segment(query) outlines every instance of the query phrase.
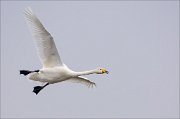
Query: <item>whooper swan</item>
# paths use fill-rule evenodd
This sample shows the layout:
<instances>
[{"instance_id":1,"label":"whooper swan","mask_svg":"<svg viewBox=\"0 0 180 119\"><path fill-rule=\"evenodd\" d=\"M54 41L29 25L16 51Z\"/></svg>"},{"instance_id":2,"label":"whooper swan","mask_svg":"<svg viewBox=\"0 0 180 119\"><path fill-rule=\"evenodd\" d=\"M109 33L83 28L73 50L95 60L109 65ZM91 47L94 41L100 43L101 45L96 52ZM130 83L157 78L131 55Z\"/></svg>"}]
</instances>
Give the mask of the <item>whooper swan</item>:
<instances>
[{"instance_id":1,"label":"whooper swan","mask_svg":"<svg viewBox=\"0 0 180 119\"><path fill-rule=\"evenodd\" d=\"M28 79L35 81L39 81L45 83L47 83L43 86L35 86L33 92L37 94L36 95L45 87L50 84L52 84L68 80L75 82L81 83L87 85L88 87L91 86L95 85L95 83L88 80L87 78L81 76L84 75L94 74L99 74L108 73L108 71L107 70L103 68L99 68L92 70L80 72L76 72L68 68L61 60L56 47L52 36L51 35L45 28L40 21L36 16L31 9L32 8L26 8L24 12L27 23L32 34L35 42L39 57L41 62L43 66L42 69L33 71L25 70L20 70L20 74L26 75Z\"/></svg>"}]
</instances>

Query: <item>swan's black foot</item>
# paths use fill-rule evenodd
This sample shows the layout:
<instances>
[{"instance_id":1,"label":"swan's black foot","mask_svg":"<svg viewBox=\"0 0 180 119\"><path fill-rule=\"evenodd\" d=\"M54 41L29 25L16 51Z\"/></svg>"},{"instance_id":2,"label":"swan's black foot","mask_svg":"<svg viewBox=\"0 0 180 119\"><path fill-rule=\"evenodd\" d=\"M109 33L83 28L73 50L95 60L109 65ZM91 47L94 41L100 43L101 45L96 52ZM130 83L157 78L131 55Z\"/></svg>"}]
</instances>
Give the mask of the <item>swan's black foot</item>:
<instances>
[{"instance_id":1,"label":"swan's black foot","mask_svg":"<svg viewBox=\"0 0 180 119\"><path fill-rule=\"evenodd\" d=\"M33 92L37 94L36 95L45 87L43 86L35 86Z\"/></svg>"},{"instance_id":2,"label":"swan's black foot","mask_svg":"<svg viewBox=\"0 0 180 119\"><path fill-rule=\"evenodd\" d=\"M50 84L48 83L47 83L43 86L35 86L33 92L37 94L36 95L45 87Z\"/></svg>"},{"instance_id":3,"label":"swan's black foot","mask_svg":"<svg viewBox=\"0 0 180 119\"><path fill-rule=\"evenodd\" d=\"M20 70L20 74L22 74L26 76L27 75L30 73L35 72L39 72L39 70L32 71L24 70Z\"/></svg>"},{"instance_id":4,"label":"swan's black foot","mask_svg":"<svg viewBox=\"0 0 180 119\"><path fill-rule=\"evenodd\" d=\"M22 74L26 76L27 75L33 71L24 70L20 70L20 74Z\"/></svg>"}]
</instances>

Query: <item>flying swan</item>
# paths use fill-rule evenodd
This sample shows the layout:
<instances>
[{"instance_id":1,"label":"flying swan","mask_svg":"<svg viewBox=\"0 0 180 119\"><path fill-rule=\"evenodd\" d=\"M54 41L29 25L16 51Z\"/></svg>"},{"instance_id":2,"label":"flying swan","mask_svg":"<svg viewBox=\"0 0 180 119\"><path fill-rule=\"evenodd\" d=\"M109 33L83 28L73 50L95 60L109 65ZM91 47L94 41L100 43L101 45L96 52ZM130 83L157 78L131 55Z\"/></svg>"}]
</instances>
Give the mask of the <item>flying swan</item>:
<instances>
[{"instance_id":1,"label":"flying swan","mask_svg":"<svg viewBox=\"0 0 180 119\"><path fill-rule=\"evenodd\" d=\"M51 35L45 28L40 21L36 16L31 9L32 8L26 8L24 12L27 23L34 39L40 60L43 66L42 69L33 71L25 70L20 70L20 74L26 75L28 79L45 83L47 83L43 86L35 86L33 91L36 95L45 87L50 84L52 84L68 80L75 82L84 84L88 86L89 87L91 86L92 88L95 84L95 83L88 80L87 78L83 77L83 75L96 74L100 74L107 73L108 75L108 71L104 68L99 68L92 70L80 72L76 72L68 68L61 60L56 47L52 36Z\"/></svg>"}]
</instances>

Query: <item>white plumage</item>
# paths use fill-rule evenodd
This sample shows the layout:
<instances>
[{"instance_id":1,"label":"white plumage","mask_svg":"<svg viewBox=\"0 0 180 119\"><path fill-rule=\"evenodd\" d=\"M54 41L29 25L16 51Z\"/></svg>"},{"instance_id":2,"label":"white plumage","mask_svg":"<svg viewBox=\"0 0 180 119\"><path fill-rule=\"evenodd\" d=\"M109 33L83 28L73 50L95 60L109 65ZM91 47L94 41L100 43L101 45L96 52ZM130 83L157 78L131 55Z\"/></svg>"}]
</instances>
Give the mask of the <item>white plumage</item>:
<instances>
[{"instance_id":1,"label":"white plumage","mask_svg":"<svg viewBox=\"0 0 180 119\"><path fill-rule=\"evenodd\" d=\"M47 68L52 67L62 65L62 63L61 61L57 50L52 36L51 35L44 27L36 16L29 7L25 11L26 20L28 24L30 30L34 38L38 52L38 54L42 63L43 67L44 68L49 67Z\"/></svg>"},{"instance_id":2,"label":"white plumage","mask_svg":"<svg viewBox=\"0 0 180 119\"><path fill-rule=\"evenodd\" d=\"M43 68L37 71L33 71L21 70L20 73L26 75L27 75L28 79L36 81L44 82L48 82L46 83L51 84L67 80L75 82L84 84L90 87L91 86L95 85L95 83L88 80L87 78L81 76L84 75L92 74L94 73L99 74L108 73L108 71L107 70L103 68L99 68L92 70L80 72L76 72L71 70L64 64L62 62L59 55L52 36L51 35L45 28L40 21L36 16L31 9L32 8L28 8L24 10L26 20L35 42L38 53L38 55L42 64ZM46 85L40 88L38 92L35 92L37 95L39 91L46 86ZM38 86L34 88L37 88L41 86Z\"/></svg>"}]
</instances>

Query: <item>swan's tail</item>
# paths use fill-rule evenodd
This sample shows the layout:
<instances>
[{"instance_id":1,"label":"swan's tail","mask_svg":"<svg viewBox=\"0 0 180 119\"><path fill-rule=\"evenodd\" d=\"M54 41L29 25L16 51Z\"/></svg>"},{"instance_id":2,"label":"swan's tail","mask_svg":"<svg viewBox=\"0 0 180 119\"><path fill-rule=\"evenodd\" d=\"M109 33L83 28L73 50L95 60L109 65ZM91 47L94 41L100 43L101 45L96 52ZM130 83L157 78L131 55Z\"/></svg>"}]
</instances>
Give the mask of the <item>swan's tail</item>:
<instances>
[{"instance_id":1,"label":"swan's tail","mask_svg":"<svg viewBox=\"0 0 180 119\"><path fill-rule=\"evenodd\" d=\"M20 74L22 74L26 76L27 75L30 73L35 72L39 72L39 70L32 71L26 70L20 70Z\"/></svg>"}]
</instances>

